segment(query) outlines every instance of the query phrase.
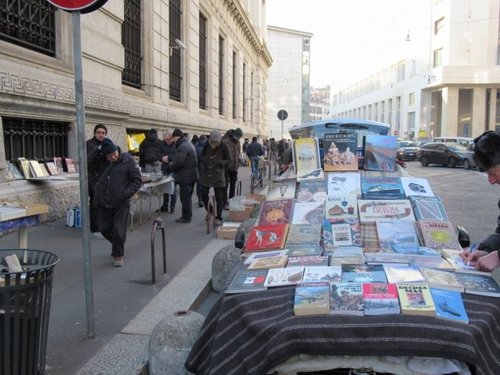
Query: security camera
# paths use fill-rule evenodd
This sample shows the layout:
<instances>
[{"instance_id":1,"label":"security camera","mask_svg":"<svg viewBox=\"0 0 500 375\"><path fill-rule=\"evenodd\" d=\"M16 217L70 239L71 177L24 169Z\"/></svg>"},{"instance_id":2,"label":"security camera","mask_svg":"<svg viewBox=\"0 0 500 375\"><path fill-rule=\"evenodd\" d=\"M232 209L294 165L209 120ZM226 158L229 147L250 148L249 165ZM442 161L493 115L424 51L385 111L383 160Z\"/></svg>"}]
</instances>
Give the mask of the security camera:
<instances>
[{"instance_id":1,"label":"security camera","mask_svg":"<svg viewBox=\"0 0 500 375\"><path fill-rule=\"evenodd\" d=\"M187 48L182 41L177 38L176 37L175 42L176 46L180 48L185 49Z\"/></svg>"}]
</instances>

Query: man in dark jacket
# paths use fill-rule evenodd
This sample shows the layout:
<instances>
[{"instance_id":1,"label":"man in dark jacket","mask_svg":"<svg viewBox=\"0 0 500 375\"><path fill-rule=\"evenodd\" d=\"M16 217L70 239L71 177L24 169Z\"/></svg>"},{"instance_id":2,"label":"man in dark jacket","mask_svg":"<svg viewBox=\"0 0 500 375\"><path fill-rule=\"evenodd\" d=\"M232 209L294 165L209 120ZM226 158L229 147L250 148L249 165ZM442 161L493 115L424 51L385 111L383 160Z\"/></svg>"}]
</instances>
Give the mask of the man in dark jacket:
<instances>
[{"instance_id":1,"label":"man in dark jacket","mask_svg":"<svg viewBox=\"0 0 500 375\"><path fill-rule=\"evenodd\" d=\"M226 189L225 169L231 162L230 151L225 143L221 141L221 135L217 130L213 130L210 134L209 140L206 144L201 154L201 160L200 179L202 190L202 198L206 209L208 210L208 200L209 190L212 186L214 189L216 204L216 212L215 225L223 225L222 212Z\"/></svg>"},{"instance_id":2,"label":"man in dark jacket","mask_svg":"<svg viewBox=\"0 0 500 375\"><path fill-rule=\"evenodd\" d=\"M174 189L172 194L166 193L163 194L163 203L160 208L160 212L168 212L172 215L175 211L176 199L176 188L174 183ZM163 139L164 147L164 153L168 158L169 160L173 160L176 152L176 147L175 142L172 136L172 131L167 130L164 135L164 141ZM164 175L169 175L166 169L167 164L162 162L162 171Z\"/></svg>"},{"instance_id":3,"label":"man in dark jacket","mask_svg":"<svg viewBox=\"0 0 500 375\"><path fill-rule=\"evenodd\" d=\"M197 158L195 149L192 143L188 140L180 129L177 128L173 130L172 136L176 143L176 152L172 161L164 155L163 160L167 164L165 168L168 173L175 173L174 180L179 186L179 193L182 206L182 216L174 221L178 223L190 223L192 215L192 204L191 197L198 174L197 167Z\"/></svg>"},{"instance_id":4,"label":"man in dark jacket","mask_svg":"<svg viewBox=\"0 0 500 375\"><path fill-rule=\"evenodd\" d=\"M226 194L228 193L227 188L225 192L224 203L224 208L229 210L229 203L228 199L234 198L236 184L238 177L238 170L240 163L241 148L240 139L242 136L242 130L239 128L228 130L222 139L222 142L227 146L230 153L230 163L227 165L225 175L226 173L226 185L229 189L229 195Z\"/></svg>"},{"instance_id":5,"label":"man in dark jacket","mask_svg":"<svg viewBox=\"0 0 500 375\"><path fill-rule=\"evenodd\" d=\"M198 140L198 141L195 146L195 148L198 160L198 173L200 176L200 170L202 165L201 160L201 155L203 150L205 146L208 141L207 136L203 135L201 135ZM202 194L202 188L198 178L196 185L196 192L198 199L198 207L204 207L203 199Z\"/></svg>"},{"instance_id":6,"label":"man in dark jacket","mask_svg":"<svg viewBox=\"0 0 500 375\"><path fill-rule=\"evenodd\" d=\"M103 141L107 135L107 127L103 124L100 123L94 126L94 136L86 142L88 181L89 207L89 220L91 237L95 239L105 239L99 232L97 211L94 207L94 186L102 172L106 167L108 163L102 152L101 147Z\"/></svg>"},{"instance_id":7,"label":"man in dark jacket","mask_svg":"<svg viewBox=\"0 0 500 375\"><path fill-rule=\"evenodd\" d=\"M258 143L257 139L258 138L254 136L251 143L249 144L247 148L246 153L249 158L251 162L251 166L252 174L256 177L260 176L259 175L259 157L265 154L264 153L262 146Z\"/></svg>"},{"instance_id":8,"label":"man in dark jacket","mask_svg":"<svg viewBox=\"0 0 500 375\"><path fill-rule=\"evenodd\" d=\"M145 139L141 143L139 147L139 165L145 173L161 173L161 160L164 155L164 148L163 143L158 137L158 133L156 129L152 128L148 132Z\"/></svg>"},{"instance_id":9,"label":"man in dark jacket","mask_svg":"<svg viewBox=\"0 0 500 375\"><path fill-rule=\"evenodd\" d=\"M142 180L140 170L136 163L128 153L120 153L118 149L110 139L106 138L102 141L101 149L108 162L106 167L95 184L95 205L99 210L98 215L99 227L102 234L112 245L112 256L114 260L114 266L119 267L123 266L124 247L126 239L127 228L130 209L130 199L140 188L142 184Z\"/></svg>"}]
</instances>

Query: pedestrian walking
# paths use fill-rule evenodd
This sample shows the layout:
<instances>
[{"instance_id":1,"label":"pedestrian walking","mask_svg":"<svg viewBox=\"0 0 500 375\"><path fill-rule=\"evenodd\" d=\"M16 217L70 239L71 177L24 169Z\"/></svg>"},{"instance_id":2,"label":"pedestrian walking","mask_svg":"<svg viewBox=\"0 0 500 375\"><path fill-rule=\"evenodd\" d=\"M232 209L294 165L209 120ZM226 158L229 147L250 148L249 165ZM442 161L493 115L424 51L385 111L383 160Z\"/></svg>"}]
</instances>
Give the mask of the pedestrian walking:
<instances>
[{"instance_id":1,"label":"pedestrian walking","mask_svg":"<svg viewBox=\"0 0 500 375\"><path fill-rule=\"evenodd\" d=\"M251 163L252 173L255 178L258 178L259 174L259 162L260 156L263 156L264 154L263 148L257 140L257 137L254 136L251 143L249 144L247 148L246 153L249 158Z\"/></svg>"},{"instance_id":2,"label":"pedestrian walking","mask_svg":"<svg viewBox=\"0 0 500 375\"><path fill-rule=\"evenodd\" d=\"M238 169L240 165L241 145L240 140L243 134L241 128L229 129L223 137L222 141L228 148L230 155L230 162L227 166L225 170L225 177L227 189L225 190L224 205L224 209L229 210L229 200L235 196L235 191L236 185L238 178Z\"/></svg>"},{"instance_id":3,"label":"pedestrian walking","mask_svg":"<svg viewBox=\"0 0 500 375\"><path fill-rule=\"evenodd\" d=\"M198 140L197 145L196 143L195 148L198 160L198 176L200 175L201 163L201 155L205 145L206 144L208 140L207 136L203 135L201 135ZM202 187L200 182L199 181L199 177L196 183L196 192L198 200L198 207L204 207L203 199L202 194Z\"/></svg>"}]
</instances>

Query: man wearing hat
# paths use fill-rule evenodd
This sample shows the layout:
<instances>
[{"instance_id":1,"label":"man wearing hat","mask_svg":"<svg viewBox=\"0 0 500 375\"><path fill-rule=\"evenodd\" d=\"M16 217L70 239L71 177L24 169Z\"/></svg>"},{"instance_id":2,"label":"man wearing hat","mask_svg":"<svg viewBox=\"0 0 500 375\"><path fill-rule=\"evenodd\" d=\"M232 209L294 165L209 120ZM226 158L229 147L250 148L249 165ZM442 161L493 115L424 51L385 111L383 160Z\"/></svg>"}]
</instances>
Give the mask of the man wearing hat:
<instances>
[{"instance_id":1,"label":"man wearing hat","mask_svg":"<svg viewBox=\"0 0 500 375\"><path fill-rule=\"evenodd\" d=\"M238 170L240 163L241 147L240 140L243 134L240 128L232 129L227 131L221 141L228 147L230 154L230 163L227 165L225 175L226 185L229 189L229 195L226 187L225 193L224 202L224 208L229 210L229 199L233 198L235 194L235 189L238 178Z\"/></svg>"},{"instance_id":2,"label":"man wearing hat","mask_svg":"<svg viewBox=\"0 0 500 375\"><path fill-rule=\"evenodd\" d=\"M178 223L190 223L192 215L192 201L191 197L194 189L194 185L198 177L197 164L198 164L197 157L194 145L189 141L181 130L177 128L172 133L172 137L176 145L176 153L171 161L166 155L162 159L166 166L164 166L164 170L169 173L175 173L174 177L175 183L179 185L179 196L182 207L182 216L174 221Z\"/></svg>"},{"instance_id":3,"label":"man wearing hat","mask_svg":"<svg viewBox=\"0 0 500 375\"><path fill-rule=\"evenodd\" d=\"M126 239L127 228L130 209L130 199L140 188L142 184L142 180L140 170L133 158L127 153L121 153L117 147L109 138L105 138L102 143L101 150L107 161L107 165L95 185L95 198L94 203L98 210L98 218L99 228L102 234L112 245L112 256L114 260L114 266L119 267L123 266L124 247Z\"/></svg>"},{"instance_id":4,"label":"man wearing hat","mask_svg":"<svg viewBox=\"0 0 500 375\"><path fill-rule=\"evenodd\" d=\"M159 139L157 130L153 128L148 131L145 139L141 143L139 147L139 165L145 173L161 173L161 162L162 156L166 154L163 142Z\"/></svg>"}]
</instances>

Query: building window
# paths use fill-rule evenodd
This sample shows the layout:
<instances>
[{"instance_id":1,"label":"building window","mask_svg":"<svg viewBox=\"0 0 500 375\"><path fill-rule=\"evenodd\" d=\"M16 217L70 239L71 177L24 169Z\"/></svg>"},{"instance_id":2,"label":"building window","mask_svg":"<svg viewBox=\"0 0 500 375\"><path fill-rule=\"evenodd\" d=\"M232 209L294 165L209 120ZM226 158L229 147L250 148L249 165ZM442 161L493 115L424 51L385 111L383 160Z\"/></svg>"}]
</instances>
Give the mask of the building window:
<instances>
[{"instance_id":1,"label":"building window","mask_svg":"<svg viewBox=\"0 0 500 375\"><path fill-rule=\"evenodd\" d=\"M236 61L237 55L236 57L236 52L233 51L232 62L232 114L232 118L236 120L237 100L237 90L236 83L237 79L236 75L237 71L236 66Z\"/></svg>"},{"instance_id":2,"label":"building window","mask_svg":"<svg viewBox=\"0 0 500 375\"><path fill-rule=\"evenodd\" d=\"M64 122L58 122L38 120L30 120L15 118L2 118L5 153L5 159L11 161L15 161L20 157L41 161L51 159L55 157L68 157L68 136L69 124Z\"/></svg>"},{"instance_id":3,"label":"building window","mask_svg":"<svg viewBox=\"0 0 500 375\"><path fill-rule=\"evenodd\" d=\"M413 92L409 94L408 99L408 105L410 105L410 106L415 104L415 93Z\"/></svg>"},{"instance_id":4,"label":"building window","mask_svg":"<svg viewBox=\"0 0 500 375\"><path fill-rule=\"evenodd\" d=\"M440 18L434 22L434 34L436 35L438 34L440 30L444 28L444 17L443 17L441 18Z\"/></svg>"},{"instance_id":5,"label":"building window","mask_svg":"<svg viewBox=\"0 0 500 375\"><path fill-rule=\"evenodd\" d=\"M55 14L56 8L46 1L36 0L11 0L9 1L1 1L2 5L0 8L0 39L50 56L55 56L56 43L55 36Z\"/></svg>"},{"instance_id":6,"label":"building window","mask_svg":"<svg viewBox=\"0 0 500 375\"><path fill-rule=\"evenodd\" d=\"M252 71L251 70L250 81L250 122L253 123L253 116L254 108L253 104L254 100L254 72Z\"/></svg>"},{"instance_id":7,"label":"building window","mask_svg":"<svg viewBox=\"0 0 500 375\"><path fill-rule=\"evenodd\" d=\"M218 103L218 107L219 115L223 115L224 113L224 38L221 36L219 36L219 66L218 89L219 98Z\"/></svg>"},{"instance_id":8,"label":"building window","mask_svg":"<svg viewBox=\"0 0 500 375\"><path fill-rule=\"evenodd\" d=\"M181 102L182 73L181 70L181 48L170 48L169 85L170 95L170 99ZM169 5L169 42L172 47L175 43L175 39L181 40L181 18L182 14L181 7L181 0L170 0Z\"/></svg>"},{"instance_id":9,"label":"building window","mask_svg":"<svg viewBox=\"0 0 500 375\"><path fill-rule=\"evenodd\" d=\"M207 90L207 82L206 69L207 63L206 59L207 45L207 30L206 23L207 25L207 20L200 12L199 17L199 106L202 110L207 108L206 98Z\"/></svg>"},{"instance_id":10,"label":"building window","mask_svg":"<svg viewBox=\"0 0 500 375\"><path fill-rule=\"evenodd\" d=\"M440 49L435 50L433 54L433 66L434 68L442 65L442 56L443 48L438 48Z\"/></svg>"},{"instance_id":11,"label":"building window","mask_svg":"<svg viewBox=\"0 0 500 375\"><path fill-rule=\"evenodd\" d=\"M246 63L243 63L243 69L242 84L243 98L242 117L243 121L246 121L246 117L247 101L251 98L247 98L246 95L246 70L247 68Z\"/></svg>"},{"instance_id":12,"label":"building window","mask_svg":"<svg viewBox=\"0 0 500 375\"><path fill-rule=\"evenodd\" d=\"M141 48L141 0L125 0L124 5L124 21L122 25L122 44L124 48L125 67L122 73L122 80L123 84L138 88L141 88L141 73L142 69Z\"/></svg>"}]
</instances>

